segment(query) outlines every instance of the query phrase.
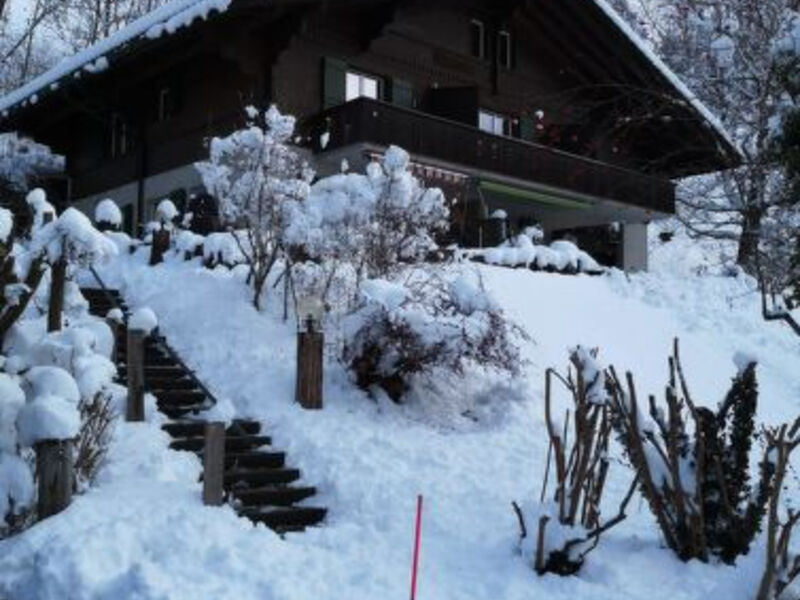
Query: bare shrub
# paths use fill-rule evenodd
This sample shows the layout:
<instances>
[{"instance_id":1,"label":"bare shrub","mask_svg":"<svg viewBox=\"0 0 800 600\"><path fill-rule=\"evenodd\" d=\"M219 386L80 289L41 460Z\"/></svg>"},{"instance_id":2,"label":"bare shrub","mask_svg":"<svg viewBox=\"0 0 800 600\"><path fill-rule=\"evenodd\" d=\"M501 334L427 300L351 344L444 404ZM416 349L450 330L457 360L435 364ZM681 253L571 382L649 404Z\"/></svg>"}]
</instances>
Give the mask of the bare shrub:
<instances>
[{"instance_id":1,"label":"bare shrub","mask_svg":"<svg viewBox=\"0 0 800 600\"><path fill-rule=\"evenodd\" d=\"M604 522L601 517L601 506L609 467L608 450L612 428L603 374L595 362L596 350L589 352L580 347L571 352L570 360L572 365L566 378L551 369L546 370L545 389L545 416L550 445L539 504L528 520L535 520L537 528L534 544L534 567L538 574L551 573L570 576L579 570L588 554L596 547L602 534L624 520L626 510L635 490L635 478L620 504L616 515ZM552 395L554 378L564 386L570 395L573 410L566 409L562 426L558 425L553 415ZM529 534L523 510L513 503L520 524L522 540ZM554 489L551 501L547 501L550 469L554 469ZM548 528L557 530L555 534L548 535ZM572 437L568 436L572 423Z\"/></svg>"},{"instance_id":2,"label":"bare shrub","mask_svg":"<svg viewBox=\"0 0 800 600\"><path fill-rule=\"evenodd\" d=\"M76 446L74 469L79 486L91 484L103 464L112 435L112 425L116 417L111 405L111 398L102 392L97 394L90 400L81 402L79 406L81 417L81 427Z\"/></svg>"}]
</instances>

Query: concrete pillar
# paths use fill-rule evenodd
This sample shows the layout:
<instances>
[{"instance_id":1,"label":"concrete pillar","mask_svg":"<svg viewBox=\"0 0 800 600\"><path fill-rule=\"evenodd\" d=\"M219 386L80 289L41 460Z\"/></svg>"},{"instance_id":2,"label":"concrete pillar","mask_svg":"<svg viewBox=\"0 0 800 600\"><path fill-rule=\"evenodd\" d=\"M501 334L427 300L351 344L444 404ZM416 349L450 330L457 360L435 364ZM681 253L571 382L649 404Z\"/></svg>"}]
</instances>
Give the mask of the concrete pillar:
<instances>
[{"instance_id":1,"label":"concrete pillar","mask_svg":"<svg viewBox=\"0 0 800 600\"><path fill-rule=\"evenodd\" d=\"M641 223L627 223L623 225L621 266L627 272L647 271L648 267L648 228L647 224Z\"/></svg>"}]
</instances>

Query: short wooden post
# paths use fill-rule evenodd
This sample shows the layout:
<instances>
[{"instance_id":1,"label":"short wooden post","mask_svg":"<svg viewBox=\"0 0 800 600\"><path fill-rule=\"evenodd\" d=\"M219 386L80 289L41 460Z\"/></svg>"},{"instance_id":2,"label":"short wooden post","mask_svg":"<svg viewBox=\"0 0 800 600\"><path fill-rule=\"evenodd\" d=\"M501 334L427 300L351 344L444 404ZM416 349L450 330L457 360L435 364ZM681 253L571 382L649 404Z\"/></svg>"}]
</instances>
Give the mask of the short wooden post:
<instances>
[{"instance_id":1,"label":"short wooden post","mask_svg":"<svg viewBox=\"0 0 800 600\"><path fill-rule=\"evenodd\" d=\"M73 460L73 440L45 440L35 444L38 484L38 518L42 519L58 513L65 509L70 504L74 485Z\"/></svg>"},{"instance_id":2,"label":"short wooden post","mask_svg":"<svg viewBox=\"0 0 800 600\"><path fill-rule=\"evenodd\" d=\"M203 458L203 504L210 506L220 506L223 502L223 492L225 457L225 424L221 422L210 422L205 424L205 436Z\"/></svg>"},{"instance_id":3,"label":"short wooden post","mask_svg":"<svg viewBox=\"0 0 800 600\"><path fill-rule=\"evenodd\" d=\"M309 318L305 323L305 331L298 331L297 361L296 400L304 409L323 409L323 356L324 336L323 332L316 329L313 319Z\"/></svg>"},{"instance_id":4,"label":"short wooden post","mask_svg":"<svg viewBox=\"0 0 800 600\"><path fill-rule=\"evenodd\" d=\"M164 254L168 251L170 243L170 230L163 228L153 232L152 237L151 255L149 264L152 266L162 262Z\"/></svg>"},{"instance_id":5,"label":"short wooden post","mask_svg":"<svg viewBox=\"0 0 800 600\"><path fill-rule=\"evenodd\" d=\"M62 326L62 315L64 304L64 296L68 264L65 258L61 258L52 265L51 272L51 277L50 294L48 310L48 332L59 331Z\"/></svg>"},{"instance_id":6,"label":"short wooden post","mask_svg":"<svg viewBox=\"0 0 800 600\"><path fill-rule=\"evenodd\" d=\"M107 317L105 320L111 332L113 341L110 358L111 362L115 364L117 363L118 350L119 336L119 322L115 319Z\"/></svg>"},{"instance_id":7,"label":"short wooden post","mask_svg":"<svg viewBox=\"0 0 800 600\"><path fill-rule=\"evenodd\" d=\"M128 394L126 412L126 421L133 422L139 422L145 420L144 409L144 346L146 335L145 331L129 329L127 336L127 352L126 361Z\"/></svg>"}]
</instances>

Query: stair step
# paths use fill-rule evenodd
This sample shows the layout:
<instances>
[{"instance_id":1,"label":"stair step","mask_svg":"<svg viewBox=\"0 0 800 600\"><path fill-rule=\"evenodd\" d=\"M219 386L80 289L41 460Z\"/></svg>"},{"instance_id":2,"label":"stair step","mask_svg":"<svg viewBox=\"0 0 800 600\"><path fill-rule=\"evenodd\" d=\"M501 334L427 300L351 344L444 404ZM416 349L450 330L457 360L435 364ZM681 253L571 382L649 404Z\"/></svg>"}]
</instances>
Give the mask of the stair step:
<instances>
[{"instance_id":1,"label":"stair step","mask_svg":"<svg viewBox=\"0 0 800 600\"><path fill-rule=\"evenodd\" d=\"M314 507L286 507L263 510L258 508L244 508L239 511L240 516L245 516L255 523L262 523L273 529L284 531L297 529L315 525L321 522L325 517L327 513L326 509Z\"/></svg>"},{"instance_id":2,"label":"stair step","mask_svg":"<svg viewBox=\"0 0 800 600\"><path fill-rule=\"evenodd\" d=\"M177 421L179 422L167 423L161 428L174 437L189 437L204 436L206 421ZM251 435L258 434L260 430L260 424L255 421L233 421L226 431L229 434L249 434Z\"/></svg>"},{"instance_id":3,"label":"stair step","mask_svg":"<svg viewBox=\"0 0 800 600\"><path fill-rule=\"evenodd\" d=\"M281 452L269 452L258 450L257 451L241 452L233 452L225 454L225 462L226 468L230 470L246 468L283 468L285 465L285 453Z\"/></svg>"},{"instance_id":4,"label":"stair step","mask_svg":"<svg viewBox=\"0 0 800 600\"><path fill-rule=\"evenodd\" d=\"M185 367L178 365L145 365L144 368L146 377L152 376L155 377L173 377L177 378L185 376L187 373ZM125 375L127 368L126 363L119 366L118 370L121 375Z\"/></svg>"},{"instance_id":5,"label":"stair step","mask_svg":"<svg viewBox=\"0 0 800 600\"><path fill-rule=\"evenodd\" d=\"M173 378L153 377L146 377L146 386L152 390L170 391L179 390L192 390L197 388L198 384L192 379L188 377ZM152 392L158 396L158 392Z\"/></svg>"},{"instance_id":6,"label":"stair step","mask_svg":"<svg viewBox=\"0 0 800 600\"><path fill-rule=\"evenodd\" d=\"M195 416L202 413L210 408L208 404L203 403L201 404L186 406L170 406L160 405L158 410L169 418L174 420L183 419L189 417Z\"/></svg>"},{"instance_id":7,"label":"stair step","mask_svg":"<svg viewBox=\"0 0 800 600\"><path fill-rule=\"evenodd\" d=\"M226 436L225 441L225 448L226 452L237 452L247 451L267 445L271 443L270 437L259 435L246 435L244 436ZM177 450L199 451L203 449L204 445L204 437L199 436L195 437L188 437L173 440L170 444L170 448Z\"/></svg>"},{"instance_id":8,"label":"stair step","mask_svg":"<svg viewBox=\"0 0 800 600\"><path fill-rule=\"evenodd\" d=\"M250 469L235 468L228 471L224 474L224 480L226 488L232 489L255 488L279 484L288 484L300 478L300 473L298 469L289 468L269 469L264 468Z\"/></svg>"},{"instance_id":9,"label":"stair step","mask_svg":"<svg viewBox=\"0 0 800 600\"><path fill-rule=\"evenodd\" d=\"M199 390L179 390L153 390L151 393L156 396L159 405L185 406L203 403L207 398L206 394ZM145 383L147 390L151 389L150 388L145 377Z\"/></svg>"},{"instance_id":10,"label":"stair step","mask_svg":"<svg viewBox=\"0 0 800 600\"><path fill-rule=\"evenodd\" d=\"M232 494L244 507L265 506L290 506L295 503L311 497L316 494L316 489L312 487L278 487L272 486L249 489L239 489L233 490Z\"/></svg>"}]
</instances>

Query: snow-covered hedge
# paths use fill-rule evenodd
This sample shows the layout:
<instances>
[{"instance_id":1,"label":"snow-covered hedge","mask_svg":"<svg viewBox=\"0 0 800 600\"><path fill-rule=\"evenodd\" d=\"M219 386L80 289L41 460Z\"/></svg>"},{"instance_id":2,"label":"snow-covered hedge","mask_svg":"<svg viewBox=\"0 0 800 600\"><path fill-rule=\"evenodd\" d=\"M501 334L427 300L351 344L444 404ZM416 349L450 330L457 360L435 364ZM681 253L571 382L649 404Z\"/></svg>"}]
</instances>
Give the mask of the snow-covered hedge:
<instances>
[{"instance_id":1,"label":"snow-covered hedge","mask_svg":"<svg viewBox=\"0 0 800 600\"><path fill-rule=\"evenodd\" d=\"M466 255L474 260L488 264L512 267L522 267L534 270L542 270L563 273L588 273L592 274L601 273L604 269L588 253L580 249L572 242L565 240L559 240L552 242L549 246L534 244L530 237L526 235L520 235L499 247L480 250L471 250Z\"/></svg>"},{"instance_id":2,"label":"snow-covered hedge","mask_svg":"<svg viewBox=\"0 0 800 600\"><path fill-rule=\"evenodd\" d=\"M418 271L409 275L404 284L382 279L367 280L361 287L361 301L358 307L343 320L344 345L341 359L353 371L358 386L368 390L376 386L381 388L398 403L420 378L435 377L438 370L462 374L468 365L517 373L521 364L519 351L512 338L520 331L510 324L479 281L474 281L464 274L448 280L437 274Z\"/></svg>"}]
</instances>

